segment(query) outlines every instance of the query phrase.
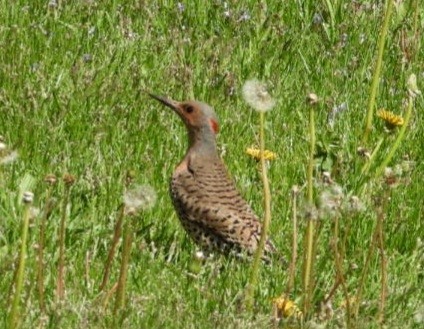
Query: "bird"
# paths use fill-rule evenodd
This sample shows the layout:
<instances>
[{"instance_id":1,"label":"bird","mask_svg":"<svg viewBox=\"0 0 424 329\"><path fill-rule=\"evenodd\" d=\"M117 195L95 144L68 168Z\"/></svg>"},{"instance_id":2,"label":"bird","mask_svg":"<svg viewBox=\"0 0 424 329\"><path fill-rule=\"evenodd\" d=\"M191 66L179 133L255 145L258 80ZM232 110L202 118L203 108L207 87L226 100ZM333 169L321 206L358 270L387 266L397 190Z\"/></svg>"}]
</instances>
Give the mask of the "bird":
<instances>
[{"instance_id":1,"label":"bird","mask_svg":"<svg viewBox=\"0 0 424 329\"><path fill-rule=\"evenodd\" d=\"M218 153L216 139L219 129L219 124L217 116L214 110L210 105L194 100L180 102L150 93L150 96L175 112L182 120L187 130L188 136L188 148L182 160L176 167L172 175L169 188L172 202L178 217L183 227L188 234L203 251L210 252L216 251L226 254L242 255L252 256L258 247L262 228L261 223L248 203L242 198ZM268 261L270 256L276 252L273 243L267 238L265 245L263 260Z\"/></svg>"}]
</instances>

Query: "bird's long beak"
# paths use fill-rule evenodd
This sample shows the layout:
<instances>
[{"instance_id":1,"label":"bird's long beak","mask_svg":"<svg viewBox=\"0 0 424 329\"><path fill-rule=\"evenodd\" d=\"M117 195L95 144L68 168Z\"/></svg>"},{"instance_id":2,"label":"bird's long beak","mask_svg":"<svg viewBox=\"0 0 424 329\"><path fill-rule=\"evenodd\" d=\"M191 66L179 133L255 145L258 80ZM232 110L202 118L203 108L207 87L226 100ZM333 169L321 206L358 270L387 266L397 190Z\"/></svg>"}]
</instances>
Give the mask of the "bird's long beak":
<instances>
[{"instance_id":1,"label":"bird's long beak","mask_svg":"<svg viewBox=\"0 0 424 329\"><path fill-rule=\"evenodd\" d=\"M174 100L159 96L155 95L151 93L148 93L151 97L157 100L163 104L169 107L178 113L180 112L180 106L179 102L174 101Z\"/></svg>"}]
</instances>

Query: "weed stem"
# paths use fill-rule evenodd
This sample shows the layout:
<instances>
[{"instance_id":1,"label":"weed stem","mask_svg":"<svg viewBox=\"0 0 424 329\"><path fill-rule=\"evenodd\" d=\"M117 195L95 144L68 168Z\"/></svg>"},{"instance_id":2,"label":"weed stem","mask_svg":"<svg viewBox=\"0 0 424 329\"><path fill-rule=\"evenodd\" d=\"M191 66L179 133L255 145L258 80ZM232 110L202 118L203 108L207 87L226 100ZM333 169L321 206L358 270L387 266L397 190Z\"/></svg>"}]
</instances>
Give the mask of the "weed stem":
<instances>
[{"instance_id":1,"label":"weed stem","mask_svg":"<svg viewBox=\"0 0 424 329\"><path fill-rule=\"evenodd\" d=\"M374 72L372 83L370 89L367 112L366 121L362 142L363 145L366 145L370 133L372 129L372 123L374 111L375 103L380 77L384 51L388 29L389 24L392 11L393 4L394 0L388 0L385 15L381 32L378 45L378 51L377 60Z\"/></svg>"},{"instance_id":2,"label":"weed stem","mask_svg":"<svg viewBox=\"0 0 424 329\"><path fill-rule=\"evenodd\" d=\"M266 242L271 218L271 196L267 172L266 161L264 156L265 144L265 134L264 130L265 114L264 112L260 112L260 157L262 179L264 191L264 197L265 211L263 224L259 243L254 255L253 263L250 278L246 290L245 299L246 309L251 310L253 306L254 298L254 290L257 284L258 274L259 274L260 262L262 258Z\"/></svg>"},{"instance_id":3,"label":"weed stem","mask_svg":"<svg viewBox=\"0 0 424 329\"><path fill-rule=\"evenodd\" d=\"M310 308L312 289L312 276L314 248L315 219L311 216L308 220L305 239L306 247L303 276L304 288L304 300L303 311L306 316L308 313ZM313 181L314 161L316 137L315 134L315 112L314 107L312 104L310 107L309 134L310 138L310 145L309 160L307 174L307 202L312 208L313 202Z\"/></svg>"},{"instance_id":4,"label":"weed stem","mask_svg":"<svg viewBox=\"0 0 424 329\"><path fill-rule=\"evenodd\" d=\"M31 202L24 202L23 222L21 234L21 245L19 257L19 261L16 279L15 284L15 289L12 303L12 307L11 312L9 318L9 328L17 328L19 323L19 307L21 295L22 288L24 279L25 266L27 254L27 241L29 224L30 216L30 212Z\"/></svg>"}]
</instances>

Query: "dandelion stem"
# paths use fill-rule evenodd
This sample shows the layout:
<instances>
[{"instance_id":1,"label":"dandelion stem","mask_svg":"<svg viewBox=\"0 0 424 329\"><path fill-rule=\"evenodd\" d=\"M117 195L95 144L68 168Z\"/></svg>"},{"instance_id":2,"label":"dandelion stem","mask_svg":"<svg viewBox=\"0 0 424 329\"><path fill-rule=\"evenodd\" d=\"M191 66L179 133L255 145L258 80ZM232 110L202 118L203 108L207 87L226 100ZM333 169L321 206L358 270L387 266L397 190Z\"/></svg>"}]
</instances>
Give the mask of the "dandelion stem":
<instances>
[{"instance_id":1,"label":"dandelion stem","mask_svg":"<svg viewBox=\"0 0 424 329\"><path fill-rule=\"evenodd\" d=\"M297 252L297 196L298 192L297 188L292 190L293 211L292 218L293 231L292 238L292 256L289 268L289 277L287 286L286 295L289 296L294 286L295 272L296 268Z\"/></svg>"},{"instance_id":2,"label":"dandelion stem","mask_svg":"<svg viewBox=\"0 0 424 329\"><path fill-rule=\"evenodd\" d=\"M122 254L120 272L116 294L114 313L116 315L118 311L124 307L125 303L125 292L128 273L128 269L131 252L131 248L133 236L131 224L131 218L127 217L124 223L123 233L123 237Z\"/></svg>"},{"instance_id":3,"label":"dandelion stem","mask_svg":"<svg viewBox=\"0 0 424 329\"><path fill-rule=\"evenodd\" d=\"M344 275L343 274L343 258L340 252L338 247L339 243L339 218L340 217L336 216L334 226L334 251L336 275L336 282L340 282L346 302L346 322L347 328L351 328L350 324L351 312L349 296Z\"/></svg>"},{"instance_id":4,"label":"dandelion stem","mask_svg":"<svg viewBox=\"0 0 424 329\"><path fill-rule=\"evenodd\" d=\"M119 210L118 219L115 225L114 232L113 241L112 239L112 244L109 251L107 260L105 265L103 278L99 290L102 291L105 287L109 278L110 271L113 259L115 254L116 246L118 245L122 232L122 226L124 215L125 206L122 204Z\"/></svg>"},{"instance_id":5,"label":"dandelion stem","mask_svg":"<svg viewBox=\"0 0 424 329\"><path fill-rule=\"evenodd\" d=\"M259 271L261 258L262 258L267 238L271 217L271 196L268 178L267 173L266 163L264 155L265 145L265 134L264 130L265 120L265 113L260 111L260 135L261 173L264 191L264 202L265 206L264 219L260 238L258 246L255 252L253 262L250 279L246 289L245 300L247 309L252 310L254 299L253 297L255 286L256 288Z\"/></svg>"},{"instance_id":6,"label":"dandelion stem","mask_svg":"<svg viewBox=\"0 0 424 329\"><path fill-rule=\"evenodd\" d=\"M374 236L373 236L371 241L369 247L364 266L361 274L361 278L360 278L358 290L356 294L355 303L354 313L355 319L358 319L359 309L360 304L362 296L362 291L364 286L365 280L365 278L367 274L370 261L373 254L375 245Z\"/></svg>"},{"instance_id":7,"label":"dandelion stem","mask_svg":"<svg viewBox=\"0 0 424 329\"><path fill-rule=\"evenodd\" d=\"M61 218L59 232L59 253L58 270L58 274L56 290L56 300L61 302L64 298L65 294L65 238L66 230L67 208L69 203L70 191L72 185L74 181L74 176L67 174L65 174L63 179L65 183L65 188L64 195L61 212Z\"/></svg>"},{"instance_id":8,"label":"dandelion stem","mask_svg":"<svg viewBox=\"0 0 424 329\"><path fill-rule=\"evenodd\" d=\"M365 279L367 275L372 255L374 254L375 248L377 245L382 249L382 242L380 245L380 232L382 232L382 216L385 215L380 213L382 213L385 206L384 206L389 197L386 192L383 197L383 205L379 205L377 216L377 221L371 241L369 247L365 263L362 271L358 289L356 295L354 314L355 318L358 319L359 307L361 302L362 294L365 282ZM383 280L382 285L385 284L385 273L382 279Z\"/></svg>"},{"instance_id":9,"label":"dandelion stem","mask_svg":"<svg viewBox=\"0 0 424 329\"><path fill-rule=\"evenodd\" d=\"M410 95L408 101L408 105L406 114L404 119L404 123L400 129L400 130L395 141L392 146L388 154L376 171L375 178L378 178L382 173L385 169L393 157L396 151L401 144L402 140L404 139L405 133L406 130L412 114L412 112L414 101L414 97Z\"/></svg>"},{"instance_id":10,"label":"dandelion stem","mask_svg":"<svg viewBox=\"0 0 424 329\"><path fill-rule=\"evenodd\" d=\"M419 22L420 24L419 17L420 17L419 12L418 1L420 0L414 0L411 7L413 8L414 14L413 21L414 41L414 45L413 50L414 48L414 53L413 57L415 62L419 53L420 44L420 40L421 40L419 35L420 33Z\"/></svg>"},{"instance_id":11,"label":"dandelion stem","mask_svg":"<svg viewBox=\"0 0 424 329\"><path fill-rule=\"evenodd\" d=\"M103 310L106 310L107 307L111 298L116 291L118 284L118 282L116 282L109 291L107 291L103 301Z\"/></svg>"},{"instance_id":12,"label":"dandelion stem","mask_svg":"<svg viewBox=\"0 0 424 329\"><path fill-rule=\"evenodd\" d=\"M45 313L44 288L44 257L45 237L46 223L52 212L54 204L53 200L51 197L52 189L52 185L50 185L47 190L47 194L45 204L43 215L41 219L39 230L39 244L37 256L37 284L39 304L41 313Z\"/></svg>"},{"instance_id":13,"label":"dandelion stem","mask_svg":"<svg viewBox=\"0 0 424 329\"><path fill-rule=\"evenodd\" d=\"M31 203L26 201L24 208L23 217L23 222L21 234L21 247L20 251L18 268L16 277L15 286L15 290L12 303L12 307L9 319L9 328L17 328L19 320L19 306L24 278L25 267L27 252L27 240L29 224L30 216L30 211Z\"/></svg>"},{"instance_id":14,"label":"dandelion stem","mask_svg":"<svg viewBox=\"0 0 424 329\"><path fill-rule=\"evenodd\" d=\"M385 255L384 244L384 217L385 215L384 210L390 197L390 189L386 189L383 198L382 203L377 209L376 243L378 246L381 259L381 287L379 308L378 317L378 323L383 324L384 322L384 312L386 299L387 287L387 260Z\"/></svg>"},{"instance_id":15,"label":"dandelion stem","mask_svg":"<svg viewBox=\"0 0 424 329\"><path fill-rule=\"evenodd\" d=\"M361 171L361 175L363 175L367 174L372 163L375 159L378 152L384 140L384 137L381 137L377 143L369 159L364 165Z\"/></svg>"},{"instance_id":16,"label":"dandelion stem","mask_svg":"<svg viewBox=\"0 0 424 329\"><path fill-rule=\"evenodd\" d=\"M306 250L305 254L303 278L304 286L304 308L303 310L305 315L309 312L311 300L312 288L311 276L312 276L314 248L314 239L315 223L313 218L309 218L307 225L305 243L306 241ZM312 104L310 108L309 133L310 137L310 145L309 160L307 174L307 203L312 206L313 202L313 180L314 160L316 136L315 135L315 114L314 107Z\"/></svg>"},{"instance_id":17,"label":"dandelion stem","mask_svg":"<svg viewBox=\"0 0 424 329\"><path fill-rule=\"evenodd\" d=\"M375 103L380 77L384 51L390 18L392 11L393 4L393 0L389 0L385 2L387 2L385 15L382 28L380 35L378 46L378 51L377 60L374 72L372 83L370 89L370 93L369 97L365 128L362 140L362 144L366 145L370 133L372 128L372 123L374 111Z\"/></svg>"}]
</instances>

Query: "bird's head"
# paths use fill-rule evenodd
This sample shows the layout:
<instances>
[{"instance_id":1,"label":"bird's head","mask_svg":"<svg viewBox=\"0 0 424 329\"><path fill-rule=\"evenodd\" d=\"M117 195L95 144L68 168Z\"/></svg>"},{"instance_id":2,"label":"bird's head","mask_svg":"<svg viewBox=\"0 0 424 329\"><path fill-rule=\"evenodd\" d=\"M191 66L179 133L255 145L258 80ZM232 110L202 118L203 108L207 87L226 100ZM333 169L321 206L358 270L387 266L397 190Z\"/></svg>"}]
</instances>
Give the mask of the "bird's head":
<instances>
[{"instance_id":1,"label":"bird's head","mask_svg":"<svg viewBox=\"0 0 424 329\"><path fill-rule=\"evenodd\" d=\"M205 133L206 132L213 132L214 135L218 133L219 129L218 119L212 107L207 104L201 102L195 101L189 101L179 102L163 97L148 93L151 97L159 101L177 113L185 124L190 133L194 133L195 134L199 132Z\"/></svg>"}]
</instances>

